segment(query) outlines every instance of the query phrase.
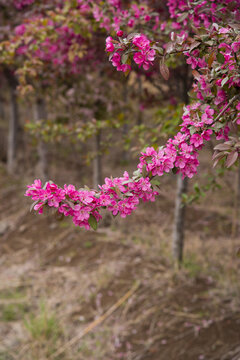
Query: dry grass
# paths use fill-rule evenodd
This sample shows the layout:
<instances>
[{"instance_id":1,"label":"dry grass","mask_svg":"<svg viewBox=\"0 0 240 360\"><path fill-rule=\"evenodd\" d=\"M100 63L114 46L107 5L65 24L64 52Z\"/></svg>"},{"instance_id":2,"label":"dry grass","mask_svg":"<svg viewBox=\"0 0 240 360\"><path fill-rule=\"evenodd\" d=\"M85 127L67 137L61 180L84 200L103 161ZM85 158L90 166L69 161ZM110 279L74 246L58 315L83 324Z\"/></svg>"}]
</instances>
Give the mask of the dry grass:
<instances>
[{"instance_id":1,"label":"dry grass","mask_svg":"<svg viewBox=\"0 0 240 360\"><path fill-rule=\"evenodd\" d=\"M18 202L24 187L17 184L2 187L0 191L0 217L11 224L10 229L0 240L0 360L51 360L58 349L65 349L55 358L59 360L118 360L190 360L194 359L231 360L239 358L240 326L239 308L240 290L239 280L240 262L236 254L239 244L239 239L230 239L231 220L230 205L225 205L220 193L216 193L199 204L195 204L188 210L186 238L185 257L181 270L176 272L172 264L170 243L174 194L171 190L173 178L169 178L164 186L165 190L156 204L145 204L133 215L125 220L119 219L95 233L76 229L67 220L60 224L52 217L40 217L28 214L27 207L22 209L23 201ZM132 287L136 282L140 282L139 288L117 306L114 312L109 311ZM100 319L99 324L89 329L89 324L97 324L95 319ZM6 184L6 175L0 182ZM4 203L7 196L8 206ZM225 197L229 199L227 191Z\"/></svg>"}]
</instances>

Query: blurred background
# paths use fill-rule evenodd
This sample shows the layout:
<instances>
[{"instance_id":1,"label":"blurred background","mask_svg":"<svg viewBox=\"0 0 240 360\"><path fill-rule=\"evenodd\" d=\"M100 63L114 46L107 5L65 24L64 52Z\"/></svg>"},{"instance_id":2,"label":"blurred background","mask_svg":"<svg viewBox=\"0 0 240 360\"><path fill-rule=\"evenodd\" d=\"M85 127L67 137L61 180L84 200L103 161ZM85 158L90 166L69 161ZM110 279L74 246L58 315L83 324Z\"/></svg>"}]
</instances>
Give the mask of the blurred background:
<instances>
[{"instance_id":1,"label":"blurred background","mask_svg":"<svg viewBox=\"0 0 240 360\"><path fill-rule=\"evenodd\" d=\"M82 140L82 130L70 138L54 128L69 120L65 115L71 111L71 120L79 117L78 112L87 111L83 106L71 102L75 95L82 100L85 94L80 85L64 95L60 94L56 107L51 97L45 98L45 108L49 129L45 130L49 141L38 140L32 120L36 110L34 102L17 99L19 114L15 171L11 176L8 172L8 137L12 103L7 84L1 88L0 239L0 359L49 359L61 347L67 346L55 359L238 359L232 355L224 357L239 345L239 260L237 253L239 242L238 205L236 201L238 177L237 173L212 169L211 146L205 148L200 155L201 169L198 176L191 180L184 198L186 210L183 225L185 245L180 271L175 267L172 252L176 190L176 175L170 174L160 179L160 195L155 203L141 204L136 212L126 219L114 218L106 213L97 233L77 228L67 218L60 220L51 212L38 215L29 212L31 201L24 197L26 186L45 172L47 177L60 185L72 183L79 187L85 184L91 187L106 176L121 176L124 170L133 171L137 164L137 154L145 143L164 143L166 137L161 134L161 127L166 126L171 117L178 123L180 111L175 105L162 100L148 107L144 102L145 96L155 96L147 80L134 74L127 80L114 84L111 94L116 105L113 116L109 115L112 110L104 112L103 120L96 120L101 129ZM68 346L68 341L79 336L90 323L103 315L132 288L134 292L95 328ZM107 105L96 102L94 112L102 111L102 107L110 105L109 97ZM129 94L127 102L124 97L127 90ZM41 160L39 146L44 155ZM108 122L113 126L104 126Z\"/></svg>"}]
</instances>

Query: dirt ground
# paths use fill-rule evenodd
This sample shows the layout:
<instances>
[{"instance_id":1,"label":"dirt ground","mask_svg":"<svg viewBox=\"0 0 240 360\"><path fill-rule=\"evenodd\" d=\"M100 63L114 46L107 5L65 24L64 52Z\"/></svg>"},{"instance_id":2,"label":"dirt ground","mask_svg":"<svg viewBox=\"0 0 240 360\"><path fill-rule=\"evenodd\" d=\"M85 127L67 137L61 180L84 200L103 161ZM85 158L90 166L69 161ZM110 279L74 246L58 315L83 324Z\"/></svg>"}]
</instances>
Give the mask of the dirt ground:
<instances>
[{"instance_id":1,"label":"dirt ground","mask_svg":"<svg viewBox=\"0 0 240 360\"><path fill-rule=\"evenodd\" d=\"M231 187L227 186L210 193L199 203L192 204L187 210L185 256L181 270L175 268L171 259L171 239L174 199L174 178L170 177L163 183L162 192L155 204L142 204L136 212L127 219L113 219L109 216L105 216L103 223L97 232L78 229L67 220L59 221L51 214L39 216L29 212L30 202L23 195L27 181L6 177L4 168L0 169L0 360L116 360L240 360L240 258L236 255L240 242L238 237L231 238L233 196Z\"/></svg>"}]
</instances>

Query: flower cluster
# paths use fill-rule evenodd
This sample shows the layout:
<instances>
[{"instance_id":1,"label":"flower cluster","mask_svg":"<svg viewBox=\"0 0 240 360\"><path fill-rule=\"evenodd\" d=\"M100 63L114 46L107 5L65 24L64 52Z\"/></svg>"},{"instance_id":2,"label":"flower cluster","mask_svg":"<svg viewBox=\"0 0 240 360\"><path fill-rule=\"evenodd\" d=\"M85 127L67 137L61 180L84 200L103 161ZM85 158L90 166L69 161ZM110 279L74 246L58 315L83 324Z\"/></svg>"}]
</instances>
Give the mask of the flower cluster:
<instances>
[{"instance_id":1,"label":"flower cluster","mask_svg":"<svg viewBox=\"0 0 240 360\"><path fill-rule=\"evenodd\" d=\"M182 119L181 130L162 147L155 149L149 146L141 154L137 172L130 178L126 171L123 177L117 178L106 178L99 191L84 189L77 190L71 185L61 188L49 182L44 188L39 181L29 186L26 195L36 201L34 209L42 213L44 206L55 207L58 212L71 217L76 225L87 228L94 227L101 218L100 209L108 209L114 216L118 214L123 217L131 214L136 209L140 199L144 201L154 201L156 194L152 181L153 177L162 175L171 171L190 178L197 172L199 151L214 132L217 139L229 140L229 133L231 125L240 123L240 107L238 91L240 86L239 69L239 50L240 46L239 35L231 24L221 23L221 18L227 15L236 20L240 18L239 7L239 0L215 2L211 0L199 2L180 0L168 0L168 5L171 17L175 20L171 25L177 32L171 34L171 43L166 44L159 50L159 43L150 40L146 35L133 33L123 38L123 32L120 27L124 17L129 20L128 26L137 19L141 19L144 15L145 8L137 7L130 10L134 12L134 19L130 16L128 11L124 12L119 1L109 0L108 4L114 9L113 13L118 14L112 24L100 7L94 5L94 17L106 29L114 27L117 32L118 41L109 36L106 40L106 48L113 66L119 71L128 72L131 68L131 61L147 70L154 60L157 52L165 57L174 52L182 52L186 57L186 61L192 67L195 80L193 86L196 101L184 108ZM188 19L193 20L194 26L199 27L204 24L208 29L203 37L200 32L190 37L187 30ZM229 167L239 158L238 147L229 156L234 155L232 160L228 162ZM164 30L167 25L164 21L160 26L160 20L155 18L157 26ZM166 64L161 62L160 69L166 75ZM208 5L209 12L203 11L205 5ZM224 3L231 4L228 8L224 8ZM22 32L26 29L20 28L16 32ZM209 25L216 20L215 24Z\"/></svg>"},{"instance_id":2,"label":"flower cluster","mask_svg":"<svg viewBox=\"0 0 240 360\"><path fill-rule=\"evenodd\" d=\"M211 129L213 122L213 118L214 110L207 106L202 112L202 116L200 121L197 121L197 113L200 107L200 102L191 106L186 106L183 116L183 122L181 125L181 131L176 134L173 139L169 139L164 148L160 148L157 152L154 148L147 148L146 151L141 153L140 162L138 166L141 170L145 167L147 172L151 172L153 176L161 176L173 169L181 173L185 177L191 178L197 172L197 168L199 164L198 157L198 152L203 146L204 140L209 141L213 130Z\"/></svg>"},{"instance_id":3,"label":"flower cluster","mask_svg":"<svg viewBox=\"0 0 240 360\"><path fill-rule=\"evenodd\" d=\"M106 178L104 184L100 187L100 191L96 191L87 189L82 189L78 190L72 185L65 185L63 189L54 184L49 182L43 187L40 180L35 180L33 184L29 185L25 195L30 197L35 201L34 210L42 213L45 206L56 208L58 212L66 216L71 216L75 225L89 229L93 220L96 224L101 218L99 211L103 208L108 210L115 216L119 214L123 218L130 214L136 209L140 199L144 201L154 201L157 194L152 188L149 178L140 177L134 180L129 178L128 172L125 172L123 177L115 178Z\"/></svg>"},{"instance_id":4,"label":"flower cluster","mask_svg":"<svg viewBox=\"0 0 240 360\"><path fill-rule=\"evenodd\" d=\"M100 25L100 27L105 29L109 32L111 30L119 31L121 26L125 25L131 28L136 26L141 23L148 23L153 17L153 16L148 7L148 2L144 0L139 4L135 3L128 6L124 9L123 2L116 0L108 0L104 3L104 2L99 3L97 0L93 5L93 15L95 19Z\"/></svg>"},{"instance_id":5,"label":"flower cluster","mask_svg":"<svg viewBox=\"0 0 240 360\"><path fill-rule=\"evenodd\" d=\"M106 52L112 53L110 57L113 66L119 71L127 72L132 69L129 63L126 63L132 61L128 55L123 61L123 52L125 47L128 46L132 53L134 53L133 60L139 67L143 66L144 69L147 70L149 69L150 65L152 65L155 58L156 52L151 46L150 40L143 34L138 34L129 39L126 38L122 40L122 38L119 42L114 40L111 36L107 37L106 42ZM124 34L119 32L118 32L118 36Z\"/></svg>"},{"instance_id":6,"label":"flower cluster","mask_svg":"<svg viewBox=\"0 0 240 360\"><path fill-rule=\"evenodd\" d=\"M14 0L14 6L19 10L23 9L25 7L30 5L34 3L35 0Z\"/></svg>"},{"instance_id":7,"label":"flower cluster","mask_svg":"<svg viewBox=\"0 0 240 360\"><path fill-rule=\"evenodd\" d=\"M168 0L167 4L171 18L176 19L178 26L186 25L188 21L192 21L195 27L199 27L203 24L205 28L210 28L211 24L217 22L217 19L222 16L224 19L224 15L226 12L226 7L232 5L232 16L234 17L239 14L239 0L220 0L216 1L210 0L206 0L199 2L195 3L194 1L182 0ZM183 15L187 14L187 16Z\"/></svg>"},{"instance_id":8,"label":"flower cluster","mask_svg":"<svg viewBox=\"0 0 240 360\"><path fill-rule=\"evenodd\" d=\"M150 41L145 35L141 34L137 35L133 38L132 42L136 47L137 51L134 54L133 59L135 62L139 67L143 66L144 70L148 70L150 65L153 65L153 63L156 53L156 51L150 47Z\"/></svg>"},{"instance_id":9,"label":"flower cluster","mask_svg":"<svg viewBox=\"0 0 240 360\"><path fill-rule=\"evenodd\" d=\"M214 122L213 118L214 110L206 105L204 109L200 109L202 104L198 103L197 104L186 106L181 127L181 131L173 138L168 140L166 146L156 150L149 146L145 151L141 153L140 161L138 165L138 170L131 179L126 171L122 177L116 178L106 178L104 184L99 187L100 191L90 190L86 188L78 190L72 185L65 185L63 189L54 184L49 182L43 188L40 180L36 180L33 184L29 186L26 195L31 197L35 202L34 209L42 214L44 206L54 207L59 212L67 216L71 216L75 225L89 229L93 221L97 224L101 218L100 210L105 209L109 211L115 216L120 214L121 218L131 214L138 206L140 199L144 201L154 201L157 194L151 183L151 179L156 176L160 176L173 170L182 174L190 178L197 172L198 160L198 152L203 146L204 140L208 141L213 131ZM197 117L200 110L203 114L199 122Z\"/></svg>"},{"instance_id":10,"label":"flower cluster","mask_svg":"<svg viewBox=\"0 0 240 360\"><path fill-rule=\"evenodd\" d=\"M80 33L72 28L72 27L62 24L57 23L55 18L46 18L39 16L32 19L28 19L28 21L15 27L15 35L12 40L12 44L16 50L16 55L28 58L31 53L31 58L40 60L44 65L50 66L53 70L61 69L60 72L62 72L64 66L69 73L80 73L80 62L85 55L84 48L84 40ZM33 42L34 46L29 42L29 38L33 38ZM52 29L55 28L55 33L52 37Z\"/></svg>"}]
</instances>

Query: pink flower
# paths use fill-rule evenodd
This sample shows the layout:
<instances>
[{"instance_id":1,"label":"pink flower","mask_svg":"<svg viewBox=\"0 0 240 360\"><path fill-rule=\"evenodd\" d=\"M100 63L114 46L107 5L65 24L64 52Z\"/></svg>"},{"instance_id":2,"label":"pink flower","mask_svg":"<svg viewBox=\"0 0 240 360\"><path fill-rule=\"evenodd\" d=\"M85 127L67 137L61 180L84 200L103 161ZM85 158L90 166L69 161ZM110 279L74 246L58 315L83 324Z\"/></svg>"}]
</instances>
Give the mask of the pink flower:
<instances>
[{"instance_id":1,"label":"pink flower","mask_svg":"<svg viewBox=\"0 0 240 360\"><path fill-rule=\"evenodd\" d=\"M95 194L95 192L94 191L82 190L84 191L79 191L78 193L79 199L82 203L87 205L93 202Z\"/></svg>"},{"instance_id":2,"label":"pink flower","mask_svg":"<svg viewBox=\"0 0 240 360\"><path fill-rule=\"evenodd\" d=\"M181 145L180 143L181 154L186 158L190 158L191 156L191 152L193 151L193 147L190 145L191 146L187 145L189 144L183 143Z\"/></svg>"},{"instance_id":3,"label":"pink flower","mask_svg":"<svg viewBox=\"0 0 240 360\"><path fill-rule=\"evenodd\" d=\"M229 32L229 29L225 28L220 28L219 33L221 34L225 34Z\"/></svg>"},{"instance_id":4,"label":"pink flower","mask_svg":"<svg viewBox=\"0 0 240 360\"><path fill-rule=\"evenodd\" d=\"M111 60L112 64L114 67L118 67L119 66L121 61L121 57L119 53L117 52L115 53L114 53Z\"/></svg>"},{"instance_id":5,"label":"pink flower","mask_svg":"<svg viewBox=\"0 0 240 360\"><path fill-rule=\"evenodd\" d=\"M99 199L99 204L100 202L101 206L107 206L111 204L111 200L112 201L110 196L105 194L102 194Z\"/></svg>"},{"instance_id":6,"label":"pink flower","mask_svg":"<svg viewBox=\"0 0 240 360\"><path fill-rule=\"evenodd\" d=\"M36 212L37 210L39 214L42 214L43 213L43 209L44 203L42 202L37 203L34 207L34 209Z\"/></svg>"},{"instance_id":7,"label":"pink flower","mask_svg":"<svg viewBox=\"0 0 240 360\"><path fill-rule=\"evenodd\" d=\"M24 35L24 34L26 30L26 26L23 24L20 25L15 28L15 34L20 36Z\"/></svg>"},{"instance_id":8,"label":"pink flower","mask_svg":"<svg viewBox=\"0 0 240 360\"><path fill-rule=\"evenodd\" d=\"M233 42L231 46L231 47L234 52L238 52L240 48L240 41L236 42Z\"/></svg>"},{"instance_id":9,"label":"pink flower","mask_svg":"<svg viewBox=\"0 0 240 360\"><path fill-rule=\"evenodd\" d=\"M195 69L198 65L198 59L194 58L196 57L189 56L186 61L190 66L191 64L192 69Z\"/></svg>"},{"instance_id":10,"label":"pink flower","mask_svg":"<svg viewBox=\"0 0 240 360\"><path fill-rule=\"evenodd\" d=\"M152 64L153 59L154 61L155 53L156 53L154 49L152 49L146 52L136 52L133 57L133 59L135 62L135 63L139 65L139 67L143 66L144 69L147 70L149 69L150 64Z\"/></svg>"},{"instance_id":11,"label":"pink flower","mask_svg":"<svg viewBox=\"0 0 240 360\"><path fill-rule=\"evenodd\" d=\"M143 50L149 49L150 42L145 35L138 35L134 37L132 42L134 42L132 43L140 49Z\"/></svg>"},{"instance_id":12,"label":"pink flower","mask_svg":"<svg viewBox=\"0 0 240 360\"><path fill-rule=\"evenodd\" d=\"M215 106L216 105L220 105L219 104L226 100L226 94L224 90L222 89L218 89L216 97L214 101Z\"/></svg>"},{"instance_id":13,"label":"pink flower","mask_svg":"<svg viewBox=\"0 0 240 360\"><path fill-rule=\"evenodd\" d=\"M25 55L23 54L27 53L28 49L28 47L24 45L25 46L20 46L16 51L17 54L20 55Z\"/></svg>"},{"instance_id":14,"label":"pink flower","mask_svg":"<svg viewBox=\"0 0 240 360\"><path fill-rule=\"evenodd\" d=\"M160 29L162 31L164 31L167 25L167 22L165 21L161 24Z\"/></svg>"},{"instance_id":15,"label":"pink flower","mask_svg":"<svg viewBox=\"0 0 240 360\"><path fill-rule=\"evenodd\" d=\"M131 70L131 66L128 64L122 64L121 66L121 70L124 72L130 71Z\"/></svg>"},{"instance_id":16,"label":"pink flower","mask_svg":"<svg viewBox=\"0 0 240 360\"><path fill-rule=\"evenodd\" d=\"M203 143L203 139L201 135L197 134L193 134L190 139L190 143L194 145L196 148L200 147Z\"/></svg>"},{"instance_id":17,"label":"pink flower","mask_svg":"<svg viewBox=\"0 0 240 360\"><path fill-rule=\"evenodd\" d=\"M213 132L212 129L208 129L204 131L203 130L202 136L204 140L209 141Z\"/></svg>"},{"instance_id":18,"label":"pink flower","mask_svg":"<svg viewBox=\"0 0 240 360\"><path fill-rule=\"evenodd\" d=\"M78 221L83 221L88 220L90 216L89 211L90 213L91 208L86 206L82 206L78 204L76 206L75 204L74 214L74 218Z\"/></svg>"},{"instance_id":19,"label":"pink flower","mask_svg":"<svg viewBox=\"0 0 240 360\"><path fill-rule=\"evenodd\" d=\"M185 157L177 156L175 163L175 166L181 168L179 169L183 169L185 167L186 161L184 158Z\"/></svg>"},{"instance_id":20,"label":"pink flower","mask_svg":"<svg viewBox=\"0 0 240 360\"><path fill-rule=\"evenodd\" d=\"M124 31L121 30L117 31L117 35L118 37L122 37L123 36L123 32Z\"/></svg>"},{"instance_id":21,"label":"pink flower","mask_svg":"<svg viewBox=\"0 0 240 360\"><path fill-rule=\"evenodd\" d=\"M134 19L130 19L128 22L128 25L131 29L134 25Z\"/></svg>"},{"instance_id":22,"label":"pink flower","mask_svg":"<svg viewBox=\"0 0 240 360\"><path fill-rule=\"evenodd\" d=\"M114 44L111 42L113 41L112 36L111 38L110 36L106 38L106 51L111 52L113 52L115 49Z\"/></svg>"}]
</instances>

